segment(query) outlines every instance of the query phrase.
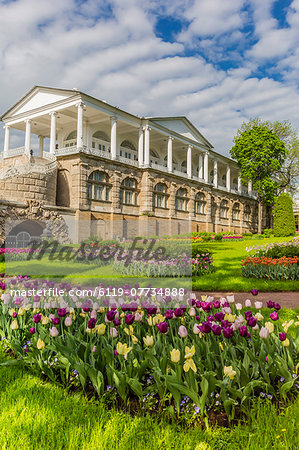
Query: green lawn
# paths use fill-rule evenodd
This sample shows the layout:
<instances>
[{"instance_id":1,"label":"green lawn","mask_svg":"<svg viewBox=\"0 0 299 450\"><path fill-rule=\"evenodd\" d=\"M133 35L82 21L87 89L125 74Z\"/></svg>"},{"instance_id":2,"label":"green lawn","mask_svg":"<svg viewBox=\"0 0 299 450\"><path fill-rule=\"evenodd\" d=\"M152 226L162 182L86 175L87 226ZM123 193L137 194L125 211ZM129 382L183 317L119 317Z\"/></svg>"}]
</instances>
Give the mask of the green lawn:
<instances>
[{"instance_id":1,"label":"green lawn","mask_svg":"<svg viewBox=\"0 0 299 450\"><path fill-rule=\"evenodd\" d=\"M249 292L253 288L263 291L299 291L299 281L271 281L260 279L252 279L241 277L241 268L240 261L247 256L246 247L250 247L258 245L264 245L268 243L287 241L291 238L267 238L269 239L257 240L229 241L212 242L202 243L203 247L210 249L213 253L215 272L204 276L193 279L193 289L205 291Z\"/></svg>"},{"instance_id":2,"label":"green lawn","mask_svg":"<svg viewBox=\"0 0 299 450\"><path fill-rule=\"evenodd\" d=\"M249 419L229 429L220 427L203 430L197 427L188 428L168 423L161 419L148 416L132 416L128 412L106 409L103 404L94 400L89 401L81 394L69 395L65 389L42 380L25 370L12 367L0 367L0 422L1 426L0 441L0 448L13 449L21 447L25 449L63 449L185 449L205 450L210 449L238 449L242 448L250 450L283 449L288 450L297 449L299 445L297 425L299 414L299 402L291 404L280 412L271 404L258 401L249 414ZM0 362L5 359L0 351Z\"/></svg>"}]
</instances>

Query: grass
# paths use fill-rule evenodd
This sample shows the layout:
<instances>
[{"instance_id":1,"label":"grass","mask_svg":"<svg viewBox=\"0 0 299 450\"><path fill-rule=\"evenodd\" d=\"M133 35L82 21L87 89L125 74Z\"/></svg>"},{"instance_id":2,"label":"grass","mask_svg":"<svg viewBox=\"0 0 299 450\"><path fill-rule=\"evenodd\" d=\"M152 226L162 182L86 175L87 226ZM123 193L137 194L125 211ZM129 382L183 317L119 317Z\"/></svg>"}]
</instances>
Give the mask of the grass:
<instances>
[{"instance_id":1,"label":"grass","mask_svg":"<svg viewBox=\"0 0 299 450\"><path fill-rule=\"evenodd\" d=\"M213 291L236 292L248 292L254 288L264 292L269 291L299 291L299 281L286 281L243 278L241 274L241 268L240 261L247 256L246 247L257 245L263 245L270 243L287 241L291 238L269 238L261 240L226 241L214 242L206 242L202 244L204 248L210 249L213 253L215 272L199 277L193 279L193 289L197 290L215 292Z\"/></svg>"},{"instance_id":2,"label":"grass","mask_svg":"<svg viewBox=\"0 0 299 450\"><path fill-rule=\"evenodd\" d=\"M229 448L233 450L242 448L250 450L284 449L295 450L299 447L297 426L299 414L299 402L291 403L285 408L279 411L268 402L264 403L260 400L250 410L248 420L230 428L215 427L204 430L194 427L188 428L146 415L134 417L125 411L109 410L99 401L86 399L83 394L70 395L62 387L46 382L24 370L6 366L0 368L0 421L1 425L0 448L11 449L18 447L26 449L44 448L69 449L69 448L88 449L189 449L205 450ZM0 352L0 362L6 357Z\"/></svg>"}]
</instances>

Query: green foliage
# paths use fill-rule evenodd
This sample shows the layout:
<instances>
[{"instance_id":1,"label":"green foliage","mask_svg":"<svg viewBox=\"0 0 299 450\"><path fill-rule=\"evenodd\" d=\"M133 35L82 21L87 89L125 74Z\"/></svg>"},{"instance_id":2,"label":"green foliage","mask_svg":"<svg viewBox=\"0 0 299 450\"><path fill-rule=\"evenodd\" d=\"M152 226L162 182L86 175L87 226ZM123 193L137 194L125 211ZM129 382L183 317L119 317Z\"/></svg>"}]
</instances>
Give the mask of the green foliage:
<instances>
[{"instance_id":1,"label":"green foliage","mask_svg":"<svg viewBox=\"0 0 299 450\"><path fill-rule=\"evenodd\" d=\"M293 204L292 199L288 193L283 193L275 200L274 217L274 236L290 236L295 235L296 231L295 226L295 220L293 210Z\"/></svg>"},{"instance_id":2,"label":"green foliage","mask_svg":"<svg viewBox=\"0 0 299 450\"><path fill-rule=\"evenodd\" d=\"M273 234L273 230L271 229L264 229L263 232L264 237L268 238L272 236Z\"/></svg>"},{"instance_id":3,"label":"green foliage","mask_svg":"<svg viewBox=\"0 0 299 450\"><path fill-rule=\"evenodd\" d=\"M214 240L217 241L221 241L223 238L223 234L221 233L216 233L214 237Z\"/></svg>"},{"instance_id":4,"label":"green foliage","mask_svg":"<svg viewBox=\"0 0 299 450\"><path fill-rule=\"evenodd\" d=\"M275 280L299 280L299 265L296 264L285 266L281 264L273 265L252 264L254 263L242 266L242 276L248 278L266 279Z\"/></svg>"},{"instance_id":5,"label":"green foliage","mask_svg":"<svg viewBox=\"0 0 299 450\"><path fill-rule=\"evenodd\" d=\"M253 126L252 128L239 133L234 139L234 145L230 152L232 157L236 159L241 169L242 179L245 183L248 179L252 180L253 189L257 191L258 197L263 201L271 204L279 185L272 176L280 170L286 157L286 148L284 143L275 135L273 131L269 130L264 126Z\"/></svg>"}]
</instances>

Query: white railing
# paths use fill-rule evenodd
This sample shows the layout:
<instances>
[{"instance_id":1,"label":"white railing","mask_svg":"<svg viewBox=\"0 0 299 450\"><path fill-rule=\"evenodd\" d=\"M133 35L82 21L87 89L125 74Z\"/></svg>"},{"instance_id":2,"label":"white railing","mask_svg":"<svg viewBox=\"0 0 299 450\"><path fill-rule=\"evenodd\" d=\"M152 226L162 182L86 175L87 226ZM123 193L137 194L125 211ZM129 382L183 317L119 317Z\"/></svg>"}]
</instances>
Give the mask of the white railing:
<instances>
[{"instance_id":1,"label":"white railing","mask_svg":"<svg viewBox=\"0 0 299 450\"><path fill-rule=\"evenodd\" d=\"M75 154L79 152L77 146L72 146L70 147L65 147L59 148L55 150L55 155L57 156L61 156L71 154Z\"/></svg>"},{"instance_id":2,"label":"white railing","mask_svg":"<svg viewBox=\"0 0 299 450\"><path fill-rule=\"evenodd\" d=\"M5 159L6 158L16 156L18 156L25 153L25 148L23 145L22 147L14 148L15 149L10 149L3 155Z\"/></svg>"},{"instance_id":3,"label":"white railing","mask_svg":"<svg viewBox=\"0 0 299 450\"><path fill-rule=\"evenodd\" d=\"M43 158L44 158L50 161L55 161L56 159L56 158L55 154L54 154L47 152L43 152Z\"/></svg>"},{"instance_id":4,"label":"white railing","mask_svg":"<svg viewBox=\"0 0 299 450\"><path fill-rule=\"evenodd\" d=\"M29 175L35 173L37 173L45 175L51 172L57 168L56 160L49 163L43 165L41 164L36 164L28 162L27 164L15 166L16 167L11 167L5 168L0 171L0 179L4 179L13 177L18 176Z\"/></svg>"},{"instance_id":5,"label":"white railing","mask_svg":"<svg viewBox=\"0 0 299 450\"><path fill-rule=\"evenodd\" d=\"M154 169L156 169L164 172L168 172L167 167L160 164L156 164L155 162L153 163L151 163L150 166L151 167Z\"/></svg>"},{"instance_id":6,"label":"white railing","mask_svg":"<svg viewBox=\"0 0 299 450\"><path fill-rule=\"evenodd\" d=\"M126 158L122 156L118 156L117 159L119 161L123 163L128 164L133 166L138 167L139 164L138 161L128 158Z\"/></svg>"}]
</instances>

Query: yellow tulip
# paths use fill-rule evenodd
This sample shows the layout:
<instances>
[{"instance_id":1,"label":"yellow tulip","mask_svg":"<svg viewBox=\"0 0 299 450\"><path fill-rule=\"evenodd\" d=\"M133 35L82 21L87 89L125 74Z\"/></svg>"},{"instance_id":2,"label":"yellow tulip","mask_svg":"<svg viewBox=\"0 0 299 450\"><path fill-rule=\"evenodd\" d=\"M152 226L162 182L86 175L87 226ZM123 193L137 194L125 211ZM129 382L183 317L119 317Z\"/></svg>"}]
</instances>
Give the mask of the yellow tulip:
<instances>
[{"instance_id":1,"label":"yellow tulip","mask_svg":"<svg viewBox=\"0 0 299 450\"><path fill-rule=\"evenodd\" d=\"M190 349L187 345L185 348L185 357L186 359L191 358L193 357L195 353L195 349L194 344Z\"/></svg>"},{"instance_id":2,"label":"yellow tulip","mask_svg":"<svg viewBox=\"0 0 299 450\"><path fill-rule=\"evenodd\" d=\"M271 322L267 322L266 321L265 326L269 331L269 333L273 333L274 331L274 324Z\"/></svg>"},{"instance_id":3,"label":"yellow tulip","mask_svg":"<svg viewBox=\"0 0 299 450\"><path fill-rule=\"evenodd\" d=\"M153 346L154 342L154 340L153 336L145 336L147 337L143 337L143 339L145 346L149 347Z\"/></svg>"},{"instance_id":4,"label":"yellow tulip","mask_svg":"<svg viewBox=\"0 0 299 450\"><path fill-rule=\"evenodd\" d=\"M288 347L290 343L289 339L287 337L283 342L282 340L282 344L284 347Z\"/></svg>"},{"instance_id":5,"label":"yellow tulip","mask_svg":"<svg viewBox=\"0 0 299 450\"><path fill-rule=\"evenodd\" d=\"M8 312L11 317L15 311L15 309L14 308L10 308Z\"/></svg>"},{"instance_id":6,"label":"yellow tulip","mask_svg":"<svg viewBox=\"0 0 299 450\"><path fill-rule=\"evenodd\" d=\"M197 370L196 366L192 358L190 358L186 360L183 366L184 371L188 373L189 369L192 369L196 374Z\"/></svg>"},{"instance_id":7,"label":"yellow tulip","mask_svg":"<svg viewBox=\"0 0 299 450\"><path fill-rule=\"evenodd\" d=\"M149 317L148 317L147 321L150 326L153 326L154 325L153 321L153 317L151 316Z\"/></svg>"},{"instance_id":8,"label":"yellow tulip","mask_svg":"<svg viewBox=\"0 0 299 450\"><path fill-rule=\"evenodd\" d=\"M232 366L224 366L224 375L228 377L232 380L233 380L235 376L237 373L237 372L233 370Z\"/></svg>"},{"instance_id":9,"label":"yellow tulip","mask_svg":"<svg viewBox=\"0 0 299 450\"><path fill-rule=\"evenodd\" d=\"M226 314L224 318L224 320L226 320L231 323L234 323L236 318L236 315L230 314Z\"/></svg>"},{"instance_id":10,"label":"yellow tulip","mask_svg":"<svg viewBox=\"0 0 299 450\"><path fill-rule=\"evenodd\" d=\"M40 309L38 308L33 308L33 309L32 313L35 314L39 313Z\"/></svg>"},{"instance_id":11,"label":"yellow tulip","mask_svg":"<svg viewBox=\"0 0 299 450\"><path fill-rule=\"evenodd\" d=\"M121 355L126 356L132 349L132 347L128 347L126 343L122 344L121 342L118 342L116 348L117 351L119 355Z\"/></svg>"},{"instance_id":12,"label":"yellow tulip","mask_svg":"<svg viewBox=\"0 0 299 450\"><path fill-rule=\"evenodd\" d=\"M294 324L294 320L293 319L288 322L284 322L282 325L284 332L287 333L288 329Z\"/></svg>"},{"instance_id":13,"label":"yellow tulip","mask_svg":"<svg viewBox=\"0 0 299 450\"><path fill-rule=\"evenodd\" d=\"M124 331L127 333L125 334L132 335L133 335L133 326L131 325L130 324L128 329L127 326L125 329L124 327Z\"/></svg>"},{"instance_id":14,"label":"yellow tulip","mask_svg":"<svg viewBox=\"0 0 299 450\"><path fill-rule=\"evenodd\" d=\"M224 351L224 350L223 346L221 342L219 342L219 346L222 351Z\"/></svg>"},{"instance_id":15,"label":"yellow tulip","mask_svg":"<svg viewBox=\"0 0 299 450\"><path fill-rule=\"evenodd\" d=\"M42 316L42 317L41 321L42 325L47 325L50 321L49 317L45 316Z\"/></svg>"},{"instance_id":16,"label":"yellow tulip","mask_svg":"<svg viewBox=\"0 0 299 450\"><path fill-rule=\"evenodd\" d=\"M102 323L102 324L97 325L95 328L96 332L100 335L101 335L101 336L105 334L106 329L106 325Z\"/></svg>"},{"instance_id":17,"label":"yellow tulip","mask_svg":"<svg viewBox=\"0 0 299 450\"><path fill-rule=\"evenodd\" d=\"M100 306L99 311L101 314L105 313L106 310L105 307L101 307Z\"/></svg>"},{"instance_id":18,"label":"yellow tulip","mask_svg":"<svg viewBox=\"0 0 299 450\"><path fill-rule=\"evenodd\" d=\"M13 330L17 330L19 328L17 320L16 319L12 321L11 325L11 329Z\"/></svg>"},{"instance_id":19,"label":"yellow tulip","mask_svg":"<svg viewBox=\"0 0 299 450\"><path fill-rule=\"evenodd\" d=\"M255 318L259 321L263 320L264 318L264 316L260 313L259 312L255 314Z\"/></svg>"},{"instance_id":20,"label":"yellow tulip","mask_svg":"<svg viewBox=\"0 0 299 450\"><path fill-rule=\"evenodd\" d=\"M39 338L36 345L39 350L41 350L45 348L45 344L44 341L43 341Z\"/></svg>"},{"instance_id":21,"label":"yellow tulip","mask_svg":"<svg viewBox=\"0 0 299 450\"><path fill-rule=\"evenodd\" d=\"M174 363L178 363L180 360L180 350L176 349L173 349L170 353L171 357L171 361Z\"/></svg>"},{"instance_id":22,"label":"yellow tulip","mask_svg":"<svg viewBox=\"0 0 299 450\"><path fill-rule=\"evenodd\" d=\"M132 335L132 340L133 344L137 344L138 342L138 340L136 336Z\"/></svg>"},{"instance_id":23,"label":"yellow tulip","mask_svg":"<svg viewBox=\"0 0 299 450\"><path fill-rule=\"evenodd\" d=\"M22 316L23 315L25 314L26 310L22 307L20 307L18 311L18 315Z\"/></svg>"}]
</instances>

